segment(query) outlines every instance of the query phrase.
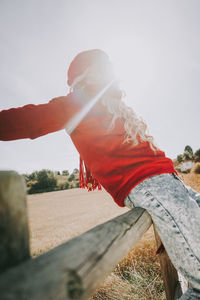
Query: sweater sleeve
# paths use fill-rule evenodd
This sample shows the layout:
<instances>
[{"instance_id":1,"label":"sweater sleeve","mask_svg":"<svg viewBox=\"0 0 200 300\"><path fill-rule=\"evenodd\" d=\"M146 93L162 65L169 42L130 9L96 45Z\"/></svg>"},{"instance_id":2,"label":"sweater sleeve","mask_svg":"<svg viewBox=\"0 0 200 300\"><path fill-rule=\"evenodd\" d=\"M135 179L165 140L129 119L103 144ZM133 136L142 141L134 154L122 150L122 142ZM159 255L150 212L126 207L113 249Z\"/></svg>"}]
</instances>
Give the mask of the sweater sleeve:
<instances>
[{"instance_id":1,"label":"sweater sleeve","mask_svg":"<svg viewBox=\"0 0 200 300\"><path fill-rule=\"evenodd\" d=\"M68 101L70 100L68 96L61 97L55 98L45 104L34 105L32 104L26 105L22 107L17 108L13 108L6 110L0 111L0 141L8 141L12 140L29 138L32 139L45 135L49 133L55 132L65 128L67 122L73 113L71 105L72 101Z\"/></svg>"}]
</instances>

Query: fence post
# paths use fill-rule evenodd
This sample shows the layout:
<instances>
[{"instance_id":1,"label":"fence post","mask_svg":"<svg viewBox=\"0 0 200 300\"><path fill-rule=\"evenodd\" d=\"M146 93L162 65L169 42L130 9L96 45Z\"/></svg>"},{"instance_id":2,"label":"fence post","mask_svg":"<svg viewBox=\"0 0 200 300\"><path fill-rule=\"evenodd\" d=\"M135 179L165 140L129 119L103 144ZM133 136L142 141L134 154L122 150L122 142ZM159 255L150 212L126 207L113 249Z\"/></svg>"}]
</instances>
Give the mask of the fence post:
<instances>
[{"instance_id":1,"label":"fence post","mask_svg":"<svg viewBox=\"0 0 200 300\"><path fill-rule=\"evenodd\" d=\"M27 217L26 200L26 189L25 182L22 176L13 171L0 171L0 273L4 272L7 269L16 265L29 258L30 258L29 243L29 237Z\"/></svg>"},{"instance_id":2,"label":"fence post","mask_svg":"<svg viewBox=\"0 0 200 300\"><path fill-rule=\"evenodd\" d=\"M165 290L167 300L175 300L182 296L182 291L178 276L178 274L176 270L168 256L166 251L163 251L165 252L159 254L159 258L161 267L161 270L163 278ZM154 224L154 230L156 242L158 247L161 245L161 241Z\"/></svg>"}]
</instances>

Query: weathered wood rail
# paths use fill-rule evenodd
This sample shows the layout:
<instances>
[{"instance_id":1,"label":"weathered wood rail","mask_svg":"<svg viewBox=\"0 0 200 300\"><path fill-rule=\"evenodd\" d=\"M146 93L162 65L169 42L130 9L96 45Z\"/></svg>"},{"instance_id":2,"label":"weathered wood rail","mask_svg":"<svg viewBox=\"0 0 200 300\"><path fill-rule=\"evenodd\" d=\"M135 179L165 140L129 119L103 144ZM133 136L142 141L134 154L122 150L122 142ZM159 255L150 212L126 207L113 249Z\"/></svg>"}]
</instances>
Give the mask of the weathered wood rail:
<instances>
[{"instance_id":1,"label":"weathered wood rail","mask_svg":"<svg viewBox=\"0 0 200 300\"><path fill-rule=\"evenodd\" d=\"M15 172L9 171L1 171L0 174L0 283L0 300L7 300L72 300L72 299L79 300L88 299L101 284L106 277L113 269L128 253L147 230L151 226L152 222L150 215L142 208L135 209L96 227L81 235L72 239L65 243L34 259L30 259L28 229L26 205L26 195L24 179ZM167 300L174 300L181 296L181 290L178 279L179 278L165 251L161 256L161 267L163 274ZM156 232L156 241L160 246L160 239Z\"/></svg>"}]
</instances>

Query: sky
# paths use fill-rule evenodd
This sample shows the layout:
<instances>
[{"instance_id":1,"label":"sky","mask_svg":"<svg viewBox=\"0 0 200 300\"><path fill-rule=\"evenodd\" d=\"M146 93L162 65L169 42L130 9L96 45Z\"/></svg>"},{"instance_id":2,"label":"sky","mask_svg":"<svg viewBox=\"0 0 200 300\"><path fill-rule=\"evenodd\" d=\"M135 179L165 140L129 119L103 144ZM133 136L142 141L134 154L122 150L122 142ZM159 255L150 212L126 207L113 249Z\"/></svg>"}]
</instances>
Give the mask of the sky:
<instances>
[{"instance_id":1,"label":"sky","mask_svg":"<svg viewBox=\"0 0 200 300\"><path fill-rule=\"evenodd\" d=\"M185 146L190 145L194 151L200 148L200 133L199 126L200 116L200 0L89 0L20 0L16 1L6 0L0 0L0 11L0 110L23 106L30 103L35 104L45 103L58 96L66 95L69 90L67 83L67 70L71 61L79 52L89 49L98 48L106 51L114 65L117 75L126 94L124 101L136 111L146 122L159 147L172 159L183 152ZM5 142L0 141L0 169L11 169L21 173L27 173L45 168L62 171L66 169L70 171L78 167L79 156L69 137L63 130L32 140L27 139Z\"/></svg>"}]
</instances>

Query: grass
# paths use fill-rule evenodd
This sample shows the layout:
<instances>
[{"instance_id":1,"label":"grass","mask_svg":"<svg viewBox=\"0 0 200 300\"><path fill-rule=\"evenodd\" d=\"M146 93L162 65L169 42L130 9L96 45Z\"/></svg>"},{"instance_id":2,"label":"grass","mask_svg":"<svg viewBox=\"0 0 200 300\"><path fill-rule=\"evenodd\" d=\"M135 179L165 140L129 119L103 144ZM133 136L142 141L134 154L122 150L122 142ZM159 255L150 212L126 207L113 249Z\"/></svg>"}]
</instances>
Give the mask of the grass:
<instances>
[{"instance_id":1,"label":"grass","mask_svg":"<svg viewBox=\"0 0 200 300\"><path fill-rule=\"evenodd\" d=\"M103 284L96 292L90 300L136 300L145 300L149 299L156 300L166 300L164 289L160 268L158 257L155 253L156 252L156 248L153 231L152 229L146 233L139 243L134 247L127 257L122 260L116 267L113 272L109 275Z\"/></svg>"},{"instance_id":2,"label":"grass","mask_svg":"<svg viewBox=\"0 0 200 300\"><path fill-rule=\"evenodd\" d=\"M200 174L200 163L196 163L193 169L194 173L199 174Z\"/></svg>"}]
</instances>

